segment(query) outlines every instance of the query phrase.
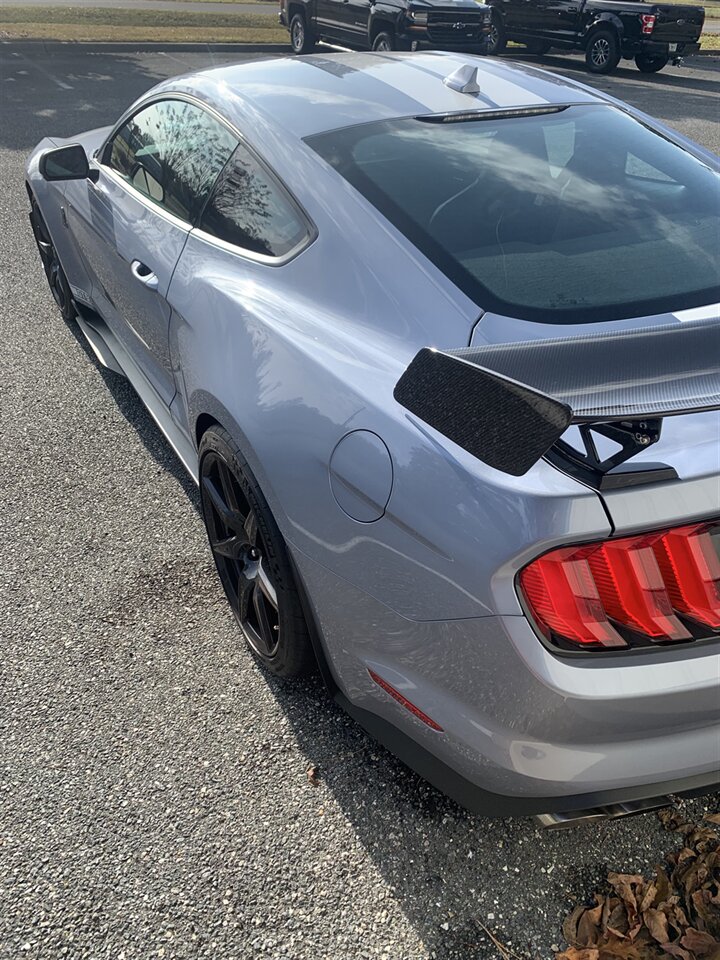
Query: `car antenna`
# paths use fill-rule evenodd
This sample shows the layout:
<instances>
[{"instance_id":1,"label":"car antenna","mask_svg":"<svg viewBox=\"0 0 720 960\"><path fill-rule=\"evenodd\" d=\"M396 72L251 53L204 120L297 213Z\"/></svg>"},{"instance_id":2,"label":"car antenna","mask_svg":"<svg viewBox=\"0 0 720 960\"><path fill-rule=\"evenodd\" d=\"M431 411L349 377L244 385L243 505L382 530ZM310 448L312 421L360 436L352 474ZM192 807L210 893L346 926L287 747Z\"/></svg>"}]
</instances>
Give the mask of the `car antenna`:
<instances>
[{"instance_id":1,"label":"car antenna","mask_svg":"<svg viewBox=\"0 0 720 960\"><path fill-rule=\"evenodd\" d=\"M452 89L465 94L478 94L480 91L480 87L477 81L478 68L467 64L460 67L443 79L443 83Z\"/></svg>"}]
</instances>

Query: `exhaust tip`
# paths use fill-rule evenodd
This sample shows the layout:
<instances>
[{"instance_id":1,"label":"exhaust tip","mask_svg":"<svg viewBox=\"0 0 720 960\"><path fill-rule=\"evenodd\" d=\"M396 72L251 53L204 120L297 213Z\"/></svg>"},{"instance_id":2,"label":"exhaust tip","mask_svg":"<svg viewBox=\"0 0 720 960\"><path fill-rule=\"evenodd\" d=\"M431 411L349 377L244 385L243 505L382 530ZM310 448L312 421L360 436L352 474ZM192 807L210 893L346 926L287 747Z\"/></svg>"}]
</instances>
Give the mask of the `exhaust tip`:
<instances>
[{"instance_id":1,"label":"exhaust tip","mask_svg":"<svg viewBox=\"0 0 720 960\"><path fill-rule=\"evenodd\" d=\"M672 804L668 796L643 800L629 801L590 808L585 810L539 814L534 818L545 830L558 830L569 829L582 824L606 820L613 820L661 809Z\"/></svg>"}]
</instances>

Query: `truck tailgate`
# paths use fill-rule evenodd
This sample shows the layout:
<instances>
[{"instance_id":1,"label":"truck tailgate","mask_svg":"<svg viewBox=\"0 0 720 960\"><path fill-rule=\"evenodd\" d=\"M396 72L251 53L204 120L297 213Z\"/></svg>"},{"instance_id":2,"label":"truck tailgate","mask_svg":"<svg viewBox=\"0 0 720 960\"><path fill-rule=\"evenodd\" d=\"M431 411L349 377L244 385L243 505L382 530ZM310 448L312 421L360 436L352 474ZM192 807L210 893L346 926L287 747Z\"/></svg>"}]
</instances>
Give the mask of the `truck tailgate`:
<instances>
[{"instance_id":1,"label":"truck tailgate","mask_svg":"<svg viewBox=\"0 0 720 960\"><path fill-rule=\"evenodd\" d=\"M655 41L672 43L694 41L699 38L704 21L704 8L689 5L667 4L656 4L651 7L657 18L651 37Z\"/></svg>"}]
</instances>

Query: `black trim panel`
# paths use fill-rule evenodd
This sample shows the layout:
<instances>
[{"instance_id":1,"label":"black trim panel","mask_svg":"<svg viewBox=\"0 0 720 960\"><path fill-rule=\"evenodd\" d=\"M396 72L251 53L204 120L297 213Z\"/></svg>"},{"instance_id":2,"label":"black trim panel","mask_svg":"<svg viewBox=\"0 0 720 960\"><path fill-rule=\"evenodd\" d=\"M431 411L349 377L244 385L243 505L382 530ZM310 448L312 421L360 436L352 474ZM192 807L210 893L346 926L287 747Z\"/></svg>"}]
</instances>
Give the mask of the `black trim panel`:
<instances>
[{"instance_id":1,"label":"black trim panel","mask_svg":"<svg viewBox=\"0 0 720 960\"><path fill-rule=\"evenodd\" d=\"M660 783L639 785L604 791L566 796L508 796L487 791L468 780L428 751L396 727L377 715L351 703L341 691L337 691L334 699L363 729L421 777L469 811L486 817L530 816L541 813L580 811L628 801L659 798L669 795L700 796L720 789L720 771Z\"/></svg>"}]
</instances>

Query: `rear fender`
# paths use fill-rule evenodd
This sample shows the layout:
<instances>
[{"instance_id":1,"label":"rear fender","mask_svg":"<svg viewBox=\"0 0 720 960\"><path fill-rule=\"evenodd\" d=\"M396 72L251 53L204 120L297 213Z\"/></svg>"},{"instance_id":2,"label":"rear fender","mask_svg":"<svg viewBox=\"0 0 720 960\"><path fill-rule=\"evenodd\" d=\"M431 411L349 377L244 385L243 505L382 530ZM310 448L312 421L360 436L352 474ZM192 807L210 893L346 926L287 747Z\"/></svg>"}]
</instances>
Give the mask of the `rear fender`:
<instances>
[{"instance_id":1,"label":"rear fender","mask_svg":"<svg viewBox=\"0 0 720 960\"><path fill-rule=\"evenodd\" d=\"M583 45L586 45L591 35L598 29L602 27L612 27L616 30L621 41L624 37L625 31L624 26L621 20L616 14L607 11L598 13L594 18L587 26L582 37Z\"/></svg>"}]
</instances>

